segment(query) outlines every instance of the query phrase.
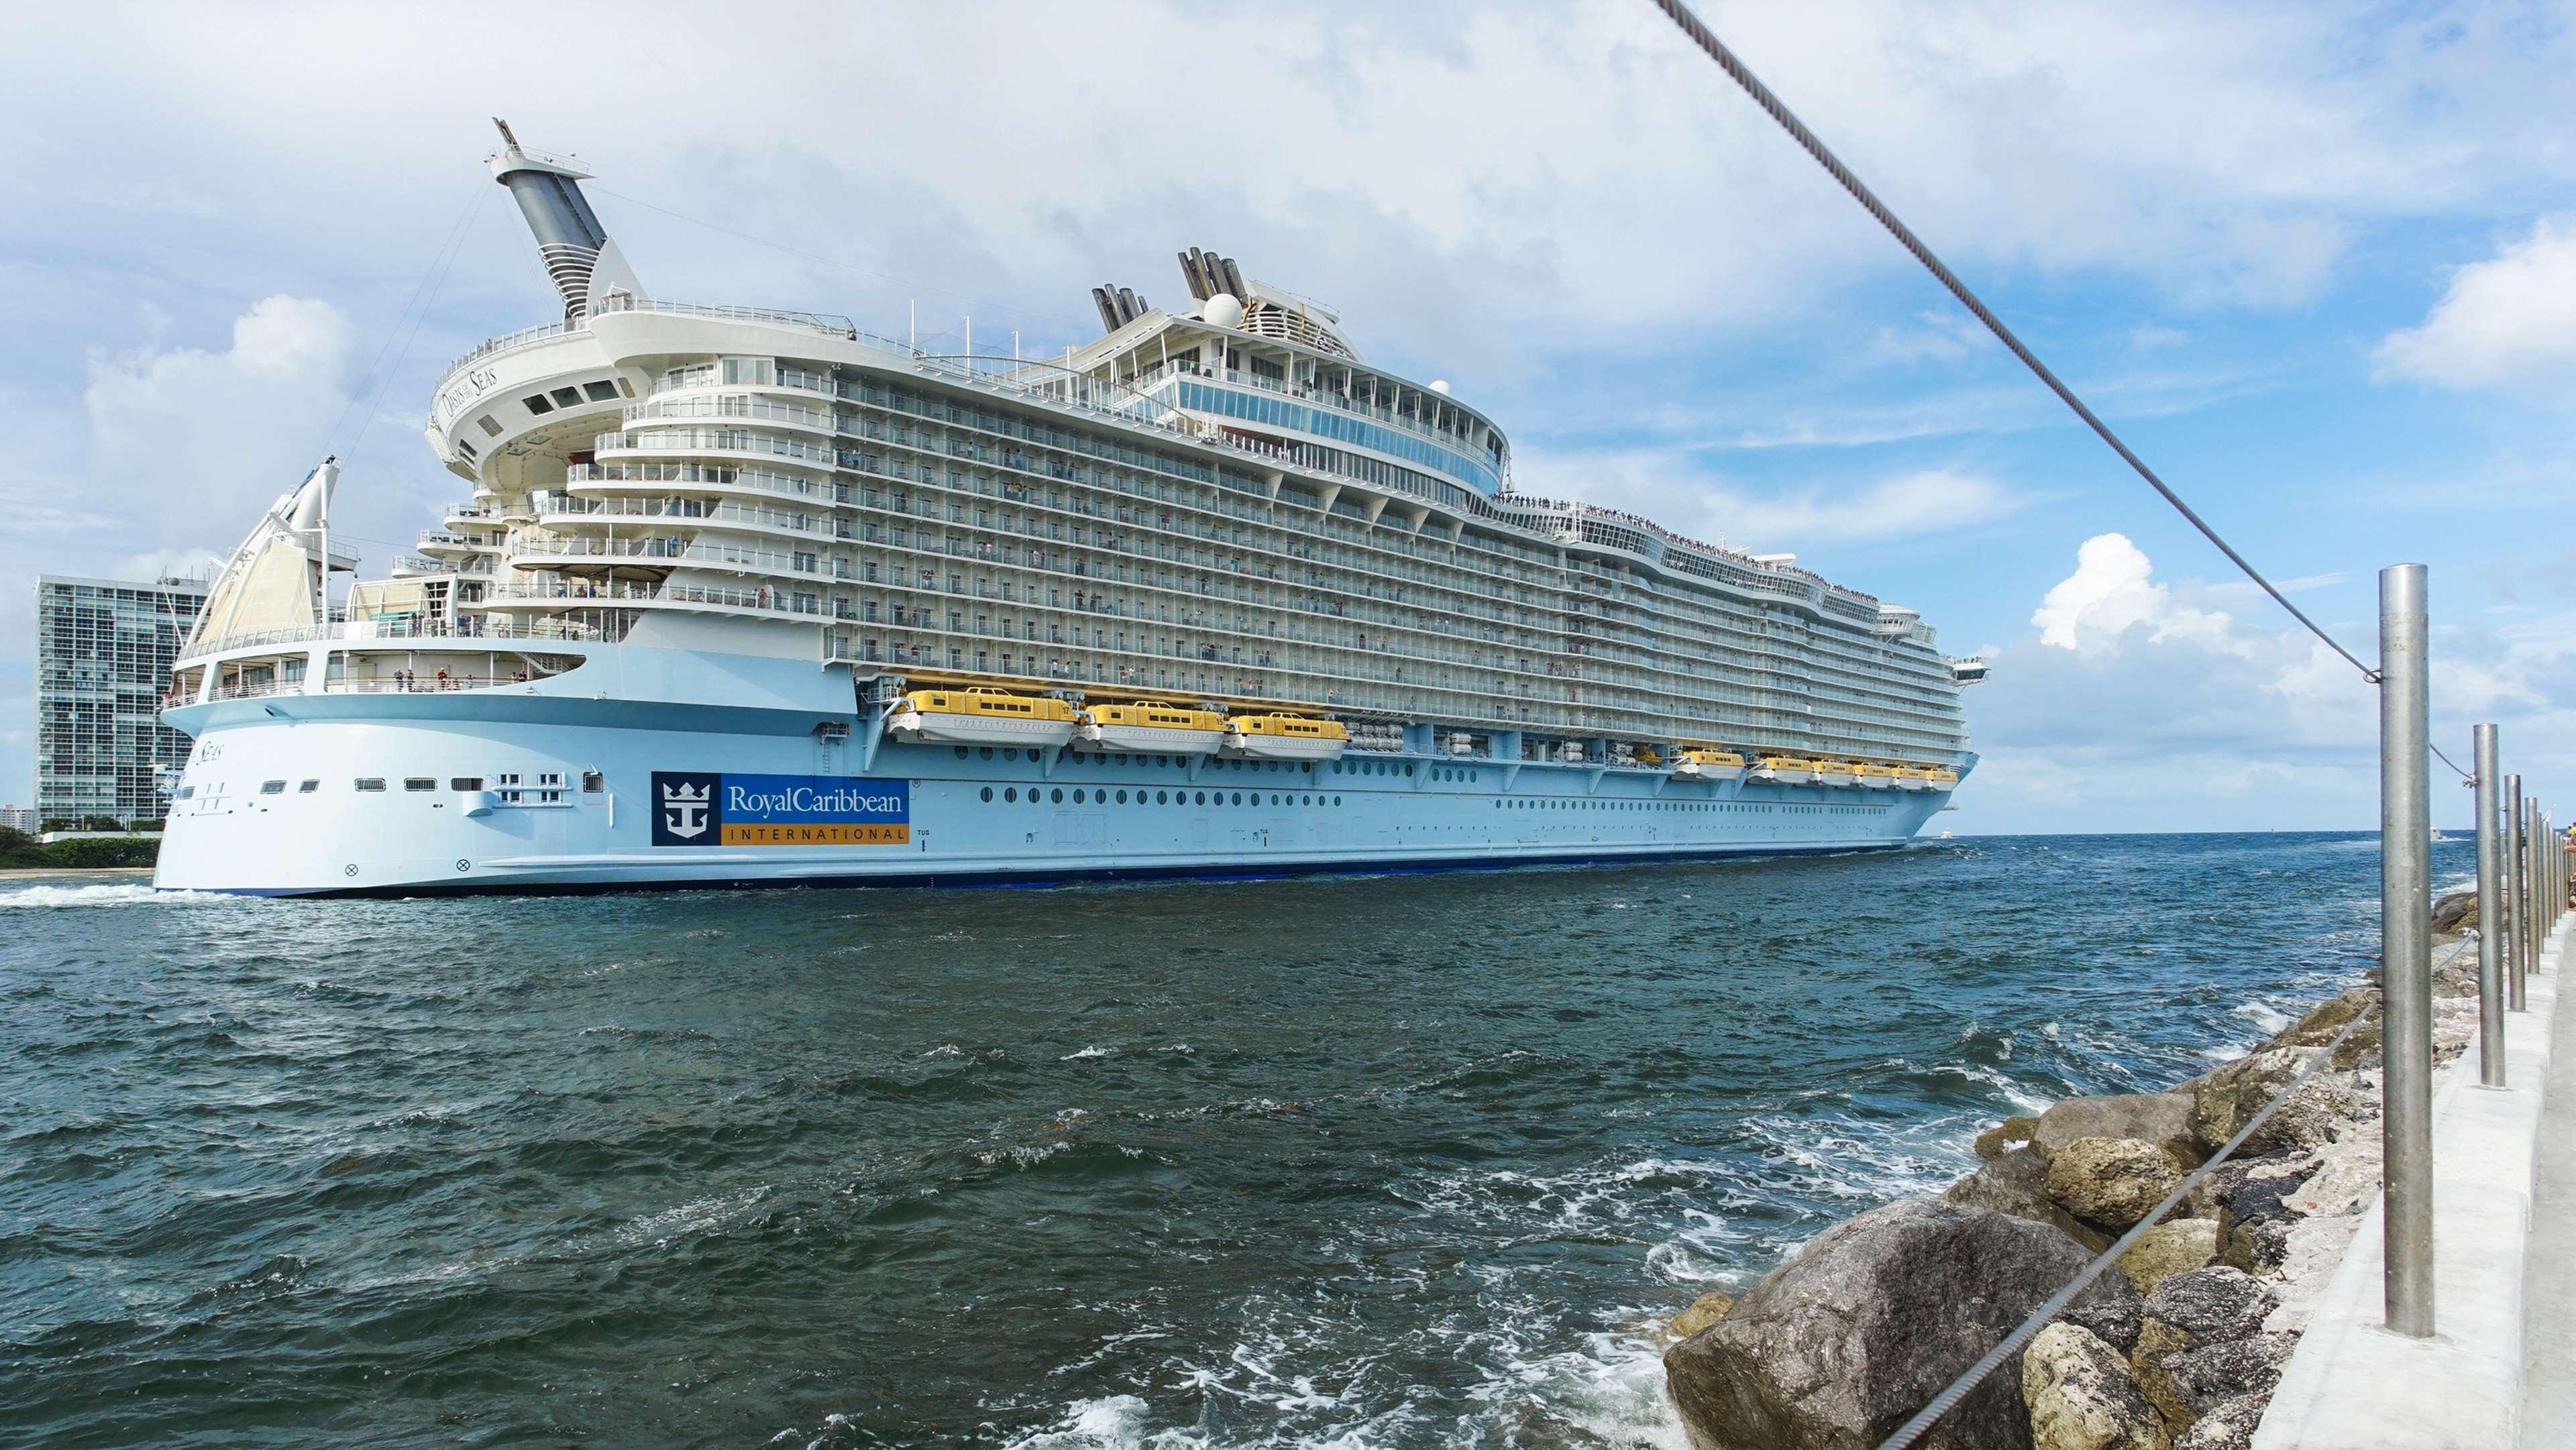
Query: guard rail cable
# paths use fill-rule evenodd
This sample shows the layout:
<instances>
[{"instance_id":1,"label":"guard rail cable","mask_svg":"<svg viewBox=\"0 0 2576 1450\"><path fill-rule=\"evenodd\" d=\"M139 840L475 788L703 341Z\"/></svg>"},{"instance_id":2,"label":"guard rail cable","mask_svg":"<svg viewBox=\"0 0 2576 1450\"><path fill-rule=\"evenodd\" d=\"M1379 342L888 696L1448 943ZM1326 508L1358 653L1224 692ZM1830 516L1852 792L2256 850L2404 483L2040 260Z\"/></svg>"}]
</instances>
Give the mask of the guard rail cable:
<instances>
[{"instance_id":1,"label":"guard rail cable","mask_svg":"<svg viewBox=\"0 0 2576 1450\"><path fill-rule=\"evenodd\" d=\"M2091 1283L2187 1197L2191 1189L2226 1160L2298 1089L2327 1064L2346 1040L2374 1014L2364 1010L2318 1050L2312 1060L2205 1163L2187 1175L2171 1193L2016 1328L1880 1444L1879 1450L1905 1450L1936 1424L1993 1371L2019 1350ZM2456 961L2477 938L2466 936L2440 964L2446 968ZM2385 1017L2384 987L2382 1004L2375 1011Z\"/></svg>"},{"instance_id":2,"label":"guard rail cable","mask_svg":"<svg viewBox=\"0 0 2576 1450\"><path fill-rule=\"evenodd\" d=\"M2365 664L2294 604L2174 491L1986 306L1762 81L1698 19L1684 0L1653 0L1657 7L1722 69L1969 311L2194 528L2315 637L2357 669L2369 684L2381 683L2381 672Z\"/></svg>"}]
</instances>

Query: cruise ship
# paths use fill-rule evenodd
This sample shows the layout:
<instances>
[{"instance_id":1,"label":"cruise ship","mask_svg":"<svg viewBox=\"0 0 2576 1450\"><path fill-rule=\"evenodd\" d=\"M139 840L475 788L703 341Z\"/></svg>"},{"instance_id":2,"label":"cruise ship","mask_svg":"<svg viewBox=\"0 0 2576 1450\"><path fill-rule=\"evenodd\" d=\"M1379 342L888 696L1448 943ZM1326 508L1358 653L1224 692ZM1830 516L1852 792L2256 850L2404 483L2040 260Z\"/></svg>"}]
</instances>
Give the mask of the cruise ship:
<instances>
[{"instance_id":1,"label":"cruise ship","mask_svg":"<svg viewBox=\"0 0 2576 1450\"><path fill-rule=\"evenodd\" d=\"M1959 696L1984 665L1945 657L1922 618L1770 556L1691 539L1624 512L1519 493L1504 430L1450 390L1367 362L1335 312L1196 247L1178 255L1187 304L1158 307L1125 285L1094 288L1102 335L1044 358L927 351L829 315L654 298L584 198L578 165L521 147L505 126L490 172L515 198L559 296L560 316L475 347L436 383L426 443L467 492L383 578L364 580L329 531L336 462L284 493L232 554L175 669L164 718L195 741L177 781L155 880L161 888L278 895L391 895L811 884L946 884L1663 860L1896 849L1914 837L1974 766Z\"/></svg>"}]
</instances>

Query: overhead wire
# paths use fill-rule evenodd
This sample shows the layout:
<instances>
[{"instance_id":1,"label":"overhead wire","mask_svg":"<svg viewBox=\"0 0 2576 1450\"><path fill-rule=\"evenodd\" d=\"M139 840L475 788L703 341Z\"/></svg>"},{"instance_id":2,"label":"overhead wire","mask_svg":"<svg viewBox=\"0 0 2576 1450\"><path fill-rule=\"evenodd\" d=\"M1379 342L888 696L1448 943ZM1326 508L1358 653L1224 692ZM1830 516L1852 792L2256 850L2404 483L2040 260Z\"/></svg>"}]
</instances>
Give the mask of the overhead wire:
<instances>
[{"instance_id":1,"label":"overhead wire","mask_svg":"<svg viewBox=\"0 0 2576 1450\"><path fill-rule=\"evenodd\" d=\"M415 307L421 305L424 293L430 289L433 277L442 277L451 252L461 247L462 237L469 229L484 197L486 181L479 176L428 265L417 280L413 291L388 328L366 376L378 380L380 398L382 381L390 376L384 364ZM338 437L367 393L363 386L348 400L326 439L326 451L335 454L345 451L336 446Z\"/></svg>"},{"instance_id":2,"label":"overhead wire","mask_svg":"<svg viewBox=\"0 0 2576 1450\"><path fill-rule=\"evenodd\" d=\"M2374 685L2383 680L2379 671L2365 663L2308 616L2164 482L2082 399L2033 353L1794 113L1680 0L1652 0L1655 5L1737 83L1773 119L1965 307L2198 532L2297 621Z\"/></svg>"}]
</instances>

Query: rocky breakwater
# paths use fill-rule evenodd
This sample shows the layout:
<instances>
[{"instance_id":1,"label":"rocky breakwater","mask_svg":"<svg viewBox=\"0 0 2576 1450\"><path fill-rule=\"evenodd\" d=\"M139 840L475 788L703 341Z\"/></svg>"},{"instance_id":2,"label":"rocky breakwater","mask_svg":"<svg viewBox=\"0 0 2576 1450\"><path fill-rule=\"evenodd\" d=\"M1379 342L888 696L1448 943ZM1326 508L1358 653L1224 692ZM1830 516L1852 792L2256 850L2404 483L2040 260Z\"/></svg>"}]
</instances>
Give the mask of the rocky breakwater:
<instances>
[{"instance_id":1,"label":"rocky breakwater","mask_svg":"<svg viewBox=\"0 0 2576 1450\"><path fill-rule=\"evenodd\" d=\"M2247 1446L2289 1353L2380 1183L2380 990L2367 983L2328 999L2255 1050L2163 1092L2065 1099L2035 1117L2013 1117L1976 1140L1981 1165L1938 1195L1897 1202L1827 1230L1731 1302L1710 1295L1687 1310L1664 1357L1671 1397L1698 1450L1872 1450L2166 1198L2320 1056L2329 1056L2235 1154L2199 1180L2183 1201L1918 1443L1932 1450L2214 1450ZM2436 1061L2455 1058L2473 1037L2477 1016L2474 954L2435 973Z\"/></svg>"}]
</instances>

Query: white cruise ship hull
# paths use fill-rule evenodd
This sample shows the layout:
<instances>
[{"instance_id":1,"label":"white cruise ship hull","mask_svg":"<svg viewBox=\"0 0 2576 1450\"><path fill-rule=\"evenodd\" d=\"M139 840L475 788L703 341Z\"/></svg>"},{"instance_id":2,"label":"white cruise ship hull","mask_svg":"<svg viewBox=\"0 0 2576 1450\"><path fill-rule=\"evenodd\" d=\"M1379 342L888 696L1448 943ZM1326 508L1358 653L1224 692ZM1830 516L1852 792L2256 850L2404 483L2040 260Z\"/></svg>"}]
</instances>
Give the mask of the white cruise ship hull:
<instances>
[{"instance_id":1,"label":"white cruise ship hull","mask_svg":"<svg viewBox=\"0 0 2576 1450\"><path fill-rule=\"evenodd\" d=\"M849 676L800 662L591 644L583 667L541 683L417 694L290 694L183 706L168 717L197 738L169 821L155 881L162 888L269 895L400 895L734 885L955 884L1698 858L1889 849L1904 845L1945 801L1946 791L1835 804L1821 788L1673 779L1665 770L1421 754L1293 761L1061 746L897 741L857 706Z\"/></svg>"}]
</instances>

